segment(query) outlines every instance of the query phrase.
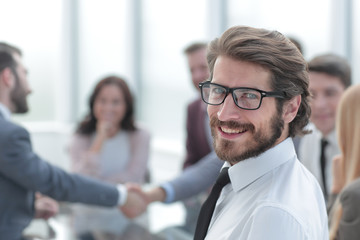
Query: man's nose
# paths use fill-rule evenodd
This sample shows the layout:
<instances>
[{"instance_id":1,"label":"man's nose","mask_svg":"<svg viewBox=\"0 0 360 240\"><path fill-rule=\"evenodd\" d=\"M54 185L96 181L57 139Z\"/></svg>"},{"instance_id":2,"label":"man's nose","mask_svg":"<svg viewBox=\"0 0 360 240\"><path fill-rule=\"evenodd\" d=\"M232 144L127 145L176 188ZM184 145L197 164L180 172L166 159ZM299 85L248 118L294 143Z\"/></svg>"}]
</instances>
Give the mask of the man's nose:
<instances>
[{"instance_id":1,"label":"man's nose","mask_svg":"<svg viewBox=\"0 0 360 240\"><path fill-rule=\"evenodd\" d=\"M242 109L241 109L236 105L232 96L230 92L225 98L224 102L220 105L219 104L219 109L217 113L218 119L221 121L226 121L239 118L239 113L240 113Z\"/></svg>"}]
</instances>

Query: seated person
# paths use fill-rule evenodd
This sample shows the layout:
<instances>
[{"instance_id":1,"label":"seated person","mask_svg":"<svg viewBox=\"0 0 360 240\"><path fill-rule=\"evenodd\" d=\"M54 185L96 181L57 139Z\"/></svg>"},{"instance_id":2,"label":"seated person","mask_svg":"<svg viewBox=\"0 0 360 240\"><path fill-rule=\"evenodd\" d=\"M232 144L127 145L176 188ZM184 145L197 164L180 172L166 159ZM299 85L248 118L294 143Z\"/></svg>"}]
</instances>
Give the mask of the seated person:
<instances>
[{"instance_id":1,"label":"seated person","mask_svg":"<svg viewBox=\"0 0 360 240\"><path fill-rule=\"evenodd\" d=\"M72 164L72 170L77 173L94 177L110 183L118 184L127 182L144 183L148 164L150 135L146 130L142 129L135 125L133 100L129 88L124 80L115 76L110 76L101 80L96 86L90 97L89 106L89 113L79 125L70 145L70 153ZM123 214L116 209L97 207L91 207L83 205L76 205L74 208L74 228L77 235L84 236L93 235L89 232L98 231L113 235L113 239L124 234L127 227L130 222Z\"/></svg>"}]
</instances>

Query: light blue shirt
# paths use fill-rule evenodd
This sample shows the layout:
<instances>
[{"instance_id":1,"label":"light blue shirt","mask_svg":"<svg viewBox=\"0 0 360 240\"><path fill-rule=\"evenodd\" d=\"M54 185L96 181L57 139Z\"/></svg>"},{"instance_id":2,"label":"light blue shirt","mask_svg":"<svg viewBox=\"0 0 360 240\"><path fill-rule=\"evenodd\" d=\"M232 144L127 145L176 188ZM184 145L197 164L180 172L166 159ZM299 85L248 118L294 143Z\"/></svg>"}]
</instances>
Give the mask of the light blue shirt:
<instances>
[{"instance_id":1,"label":"light blue shirt","mask_svg":"<svg viewBox=\"0 0 360 240\"><path fill-rule=\"evenodd\" d=\"M5 119L8 120L11 118L11 113L9 109L4 105L1 103L0 104L0 112Z\"/></svg>"},{"instance_id":2,"label":"light blue shirt","mask_svg":"<svg viewBox=\"0 0 360 240\"><path fill-rule=\"evenodd\" d=\"M206 239L211 240L262 240L266 239L273 240L328 240L328 223L325 203L321 189L317 181L309 171L298 161L292 140L289 138L258 156L240 162L230 167L229 172L231 183L224 187L219 198L211 221ZM226 162L224 166L230 166Z\"/></svg>"},{"instance_id":3,"label":"light blue shirt","mask_svg":"<svg viewBox=\"0 0 360 240\"><path fill-rule=\"evenodd\" d=\"M164 201L164 203L172 203L174 201L175 195L175 191L173 187L169 182L165 182L160 185L160 187L164 189L166 197Z\"/></svg>"}]
</instances>

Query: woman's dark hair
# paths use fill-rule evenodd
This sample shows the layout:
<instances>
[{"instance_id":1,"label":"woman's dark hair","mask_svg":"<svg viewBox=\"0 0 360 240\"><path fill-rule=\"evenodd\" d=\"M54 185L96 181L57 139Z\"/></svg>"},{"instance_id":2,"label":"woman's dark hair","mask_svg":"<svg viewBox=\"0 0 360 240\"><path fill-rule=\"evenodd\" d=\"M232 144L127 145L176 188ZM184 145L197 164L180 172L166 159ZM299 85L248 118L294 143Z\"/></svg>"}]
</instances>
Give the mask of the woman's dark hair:
<instances>
[{"instance_id":1,"label":"woman's dark hair","mask_svg":"<svg viewBox=\"0 0 360 240\"><path fill-rule=\"evenodd\" d=\"M94 133L96 130L97 119L95 118L94 111L94 104L97 97L100 91L106 86L110 85L114 85L118 87L122 91L126 105L126 111L123 120L119 123L119 127L124 130L132 131L136 130L134 116L134 101L132 95L128 86L126 82L122 78L115 76L108 76L100 81L96 86L90 97L89 102L89 107L90 111L84 119L79 125L76 131L77 133L86 135Z\"/></svg>"}]
</instances>

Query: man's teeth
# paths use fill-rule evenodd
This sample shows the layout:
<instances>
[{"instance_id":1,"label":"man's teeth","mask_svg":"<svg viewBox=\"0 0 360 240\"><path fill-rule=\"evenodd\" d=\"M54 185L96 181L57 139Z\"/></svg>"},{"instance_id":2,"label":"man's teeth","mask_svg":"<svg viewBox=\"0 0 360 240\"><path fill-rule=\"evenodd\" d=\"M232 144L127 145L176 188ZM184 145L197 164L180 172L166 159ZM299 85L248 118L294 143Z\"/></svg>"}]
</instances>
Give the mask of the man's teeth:
<instances>
[{"instance_id":1,"label":"man's teeth","mask_svg":"<svg viewBox=\"0 0 360 240\"><path fill-rule=\"evenodd\" d=\"M226 133L231 134L235 134L245 132L245 131L243 128L242 130L236 129L230 129L225 127L221 127L221 130Z\"/></svg>"}]
</instances>

